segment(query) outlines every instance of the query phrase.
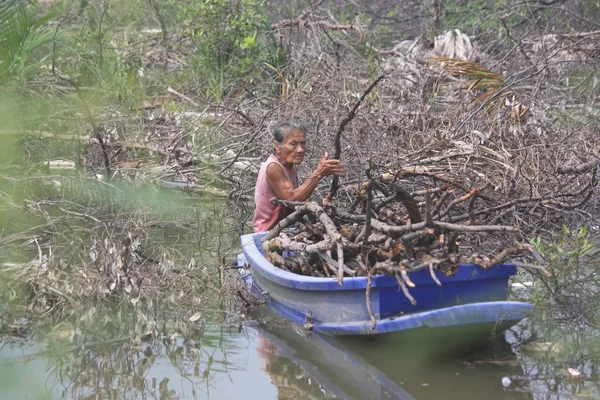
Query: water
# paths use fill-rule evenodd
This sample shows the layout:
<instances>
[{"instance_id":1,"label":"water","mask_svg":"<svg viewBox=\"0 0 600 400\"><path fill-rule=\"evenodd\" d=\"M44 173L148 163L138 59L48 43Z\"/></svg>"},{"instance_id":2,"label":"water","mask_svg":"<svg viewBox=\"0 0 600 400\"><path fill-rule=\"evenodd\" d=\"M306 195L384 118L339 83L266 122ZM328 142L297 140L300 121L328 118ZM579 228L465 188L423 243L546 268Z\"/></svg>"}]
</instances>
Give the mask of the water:
<instances>
[{"instance_id":1,"label":"water","mask_svg":"<svg viewBox=\"0 0 600 400\"><path fill-rule=\"evenodd\" d=\"M503 399L532 398L531 394L515 392L502 386L502 377L524 375L523 369L516 360L509 344L500 340L482 350L461 356L437 355L419 359L412 343L380 343L361 340L342 341L318 334L306 335L278 320L269 318L269 328L249 321L240 326L232 325L213 326L197 337L145 343L138 349L124 349L122 343L107 349L102 347L66 352L56 349L50 350L42 343L4 344L0 358L3 398L165 398L233 399L245 397L267 399L343 398L364 399L437 399L446 397L459 399Z\"/></svg>"},{"instance_id":2,"label":"water","mask_svg":"<svg viewBox=\"0 0 600 400\"><path fill-rule=\"evenodd\" d=\"M186 354L182 343L174 343L167 346L156 343L143 345L137 352L130 351L131 359L121 356L122 349L114 348L109 354L99 350L92 356L75 351L77 355L88 363L85 367L75 360L71 363L63 363L64 358L52 352L44 353L42 344L24 346L8 345L2 349L0 373L2 377L2 398L144 398L204 398L219 399L238 398L251 387L264 398L273 398L274 389L269 383L268 377L262 372L259 357L250 355L258 346L257 332L231 330L225 327L207 331L200 341L200 351ZM216 343L211 342L217 337Z\"/></svg>"}]
</instances>

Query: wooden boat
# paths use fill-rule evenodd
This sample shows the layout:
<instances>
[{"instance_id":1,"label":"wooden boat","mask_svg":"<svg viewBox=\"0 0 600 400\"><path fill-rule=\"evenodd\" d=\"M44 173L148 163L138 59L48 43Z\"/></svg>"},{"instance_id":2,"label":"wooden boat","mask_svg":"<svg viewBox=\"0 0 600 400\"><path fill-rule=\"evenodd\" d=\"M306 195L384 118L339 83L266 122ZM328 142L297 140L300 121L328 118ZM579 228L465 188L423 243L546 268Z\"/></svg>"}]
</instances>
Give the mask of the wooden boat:
<instances>
[{"instance_id":1,"label":"wooden boat","mask_svg":"<svg viewBox=\"0 0 600 400\"><path fill-rule=\"evenodd\" d=\"M245 235L241 237L243 256L238 257L238 265L246 264L250 270L246 278L251 284L254 292L264 297L271 308L291 321L310 326L313 330L334 335L378 335L425 327L432 328L469 327L488 334L501 332L533 313L533 305L526 303L507 300L509 278L516 273L516 267L510 264L496 265L486 269L474 264L462 264L452 277L435 271L441 286L437 285L427 269L410 273L411 280L416 286L409 291L416 301L414 306L399 288L396 280L392 277L381 275L373 276L371 290L371 309L377 321L374 328L367 309L366 296L367 279L363 277L345 278L342 286L333 278L323 278L303 276L286 271L275 266L267 260L262 249L261 240L267 233Z\"/></svg>"}]
</instances>

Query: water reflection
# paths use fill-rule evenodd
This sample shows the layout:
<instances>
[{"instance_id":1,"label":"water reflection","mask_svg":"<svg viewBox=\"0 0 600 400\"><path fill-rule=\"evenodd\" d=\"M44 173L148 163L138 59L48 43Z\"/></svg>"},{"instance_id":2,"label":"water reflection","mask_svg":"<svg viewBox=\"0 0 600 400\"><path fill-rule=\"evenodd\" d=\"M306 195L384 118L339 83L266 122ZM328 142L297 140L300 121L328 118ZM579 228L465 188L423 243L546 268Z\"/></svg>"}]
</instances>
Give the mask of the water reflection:
<instances>
[{"instance_id":1,"label":"water reflection","mask_svg":"<svg viewBox=\"0 0 600 400\"><path fill-rule=\"evenodd\" d=\"M222 325L208 328L189 337L162 337L140 344L127 340L111 339L85 345L62 344L58 345L42 342L24 347L13 341L5 343L0 360L0 377L20 376L24 379L1 382L2 398L99 399L135 399L144 398L167 399L207 398L212 399L230 399L243 397L250 388L264 399L275 398L275 388L270 384L268 376L261 371L261 361L257 354L258 340L257 332L240 330L237 325Z\"/></svg>"},{"instance_id":2,"label":"water reflection","mask_svg":"<svg viewBox=\"0 0 600 400\"><path fill-rule=\"evenodd\" d=\"M329 393L334 391L331 387L327 390L316 378L306 371L307 366L299 360L294 349L263 331L258 332L259 338L258 353L262 361L262 365L261 369L269 376L271 382L275 387L277 391L277 399L285 400L315 398L336 398ZM317 375L315 369L312 369L312 375Z\"/></svg>"},{"instance_id":3,"label":"water reflection","mask_svg":"<svg viewBox=\"0 0 600 400\"><path fill-rule=\"evenodd\" d=\"M278 399L327 399L332 398L355 399L396 399L409 400L414 399L411 395L384 375L334 339L316 334L308 336L295 332L289 327L269 329L253 327L259 333L261 345L259 353L263 359L263 364L273 383L278 389Z\"/></svg>"},{"instance_id":4,"label":"water reflection","mask_svg":"<svg viewBox=\"0 0 600 400\"><path fill-rule=\"evenodd\" d=\"M415 350L416 342L343 341L316 334L307 335L290 325L268 320L267 324L247 323L241 326L236 324L216 325L189 333L186 337L159 335L154 339L137 344L135 340L112 338L84 344L39 342L35 345L24 346L14 341L5 344L0 361L0 376L10 379L11 386L2 381L3 394L13 398L133 399L144 398L167 399L226 399L249 398L272 399L438 399L442 398L457 399L532 399L532 394L506 391L501 384L501 377L525 375L506 343L500 342L482 352L470 353L470 357L447 356ZM16 380L11 377L26 375L26 379Z\"/></svg>"},{"instance_id":5,"label":"water reflection","mask_svg":"<svg viewBox=\"0 0 600 400\"><path fill-rule=\"evenodd\" d=\"M456 351L441 353L441 347L432 351L430 342L424 342L408 337L406 342L396 341L343 340L315 334L308 337L295 333L291 327L265 328L251 327L257 330L268 352L264 357L272 381L279 385L280 399L295 398L329 398L333 396L348 399L480 399L483 395L487 399L532 399L531 394L507 391L502 384L502 377L523 374L519 365L513 363L514 358L510 345L503 340L498 340L482 350L458 356ZM297 397L285 397L291 392Z\"/></svg>"}]
</instances>

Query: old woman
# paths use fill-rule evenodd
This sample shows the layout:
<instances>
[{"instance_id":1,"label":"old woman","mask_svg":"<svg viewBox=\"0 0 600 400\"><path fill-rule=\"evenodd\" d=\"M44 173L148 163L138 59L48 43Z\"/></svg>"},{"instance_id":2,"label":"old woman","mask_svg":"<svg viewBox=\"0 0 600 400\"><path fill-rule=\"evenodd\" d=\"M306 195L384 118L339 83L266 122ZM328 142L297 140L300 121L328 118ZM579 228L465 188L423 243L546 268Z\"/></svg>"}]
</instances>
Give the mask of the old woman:
<instances>
[{"instance_id":1,"label":"old woman","mask_svg":"<svg viewBox=\"0 0 600 400\"><path fill-rule=\"evenodd\" d=\"M300 123L293 121L277 124L273 129L273 138L274 152L261 166L255 188L255 197L256 209L253 224L254 232L261 232L270 230L276 223L290 214L292 210L280 204L271 203L270 199L275 197L281 200L294 201L304 201L310 198L317 185L324 177L333 175L342 176L344 172L343 165L339 160L329 159L326 152L321 159L316 168L308 178L300 185L298 179L297 168L303 162L306 152L306 128Z\"/></svg>"}]
</instances>

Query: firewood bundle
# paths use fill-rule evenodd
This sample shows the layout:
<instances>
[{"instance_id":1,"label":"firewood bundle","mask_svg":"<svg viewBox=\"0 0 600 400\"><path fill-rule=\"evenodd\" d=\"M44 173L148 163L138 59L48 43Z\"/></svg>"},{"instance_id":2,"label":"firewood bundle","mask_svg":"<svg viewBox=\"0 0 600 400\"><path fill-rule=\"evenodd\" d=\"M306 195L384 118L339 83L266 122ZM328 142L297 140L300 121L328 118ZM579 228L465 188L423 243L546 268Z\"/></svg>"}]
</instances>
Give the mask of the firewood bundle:
<instances>
[{"instance_id":1,"label":"firewood bundle","mask_svg":"<svg viewBox=\"0 0 600 400\"><path fill-rule=\"evenodd\" d=\"M512 262L518 266L545 271L545 262L531 244L520 244L509 246L494 254L486 254L474 245L478 241L471 241L468 247L462 247L461 242L466 236L489 235L493 233L519 233L517 226L490 224L502 210L511 206L484 195L476 188L469 188L459 181L442 173L433 173L416 168L406 170L390 171L371 177L360 185L353 201L345 210L329 205L322 206L314 202L289 202L276 199L271 200L296 210L276 225L263 239L263 249L272 263L280 268L299 274L318 277L335 277L342 284L343 278L384 274L396 277L402 289L413 286L409 276L411 272L426 268L430 270L432 278L439 284L434 269L451 275L460 264L478 264L486 268L517 255L531 256L538 265L525 262ZM409 192L403 187L415 187L415 180L420 180L422 189ZM422 184L424 179L430 182L426 185Z\"/></svg>"}]
</instances>

